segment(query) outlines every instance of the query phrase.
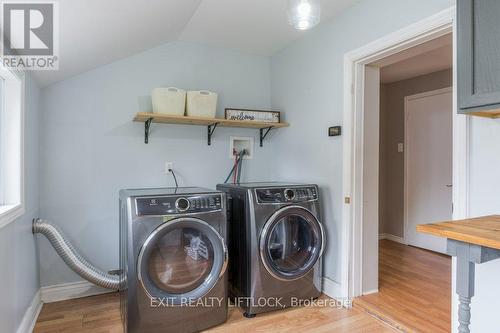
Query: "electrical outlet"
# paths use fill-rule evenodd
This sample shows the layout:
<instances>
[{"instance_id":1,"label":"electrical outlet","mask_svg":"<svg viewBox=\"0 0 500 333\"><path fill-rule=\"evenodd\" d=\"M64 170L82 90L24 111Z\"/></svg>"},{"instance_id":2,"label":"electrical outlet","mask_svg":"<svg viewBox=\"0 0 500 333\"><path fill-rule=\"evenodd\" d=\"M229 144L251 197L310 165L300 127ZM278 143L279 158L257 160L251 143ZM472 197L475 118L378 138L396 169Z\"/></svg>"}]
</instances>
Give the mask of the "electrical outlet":
<instances>
[{"instance_id":1,"label":"electrical outlet","mask_svg":"<svg viewBox=\"0 0 500 333\"><path fill-rule=\"evenodd\" d=\"M397 148L398 153L403 153L404 151L404 143L398 143Z\"/></svg>"},{"instance_id":2,"label":"electrical outlet","mask_svg":"<svg viewBox=\"0 0 500 333\"><path fill-rule=\"evenodd\" d=\"M167 173L167 175L170 171L171 170L173 169L173 162L165 162L165 173Z\"/></svg>"}]
</instances>

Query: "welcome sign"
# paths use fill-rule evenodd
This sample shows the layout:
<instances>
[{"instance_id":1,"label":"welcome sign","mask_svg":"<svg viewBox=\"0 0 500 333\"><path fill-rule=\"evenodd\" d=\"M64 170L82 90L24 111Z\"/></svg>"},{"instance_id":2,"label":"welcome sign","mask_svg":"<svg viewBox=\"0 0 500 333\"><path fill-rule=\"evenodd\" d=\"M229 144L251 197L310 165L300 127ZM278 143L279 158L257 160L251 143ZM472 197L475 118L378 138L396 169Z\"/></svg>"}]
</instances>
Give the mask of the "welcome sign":
<instances>
[{"instance_id":1,"label":"welcome sign","mask_svg":"<svg viewBox=\"0 0 500 333\"><path fill-rule=\"evenodd\" d=\"M245 109L225 108L225 118L229 120L252 121L259 122L263 122L280 123L280 112L274 111L269 111L255 110Z\"/></svg>"}]
</instances>

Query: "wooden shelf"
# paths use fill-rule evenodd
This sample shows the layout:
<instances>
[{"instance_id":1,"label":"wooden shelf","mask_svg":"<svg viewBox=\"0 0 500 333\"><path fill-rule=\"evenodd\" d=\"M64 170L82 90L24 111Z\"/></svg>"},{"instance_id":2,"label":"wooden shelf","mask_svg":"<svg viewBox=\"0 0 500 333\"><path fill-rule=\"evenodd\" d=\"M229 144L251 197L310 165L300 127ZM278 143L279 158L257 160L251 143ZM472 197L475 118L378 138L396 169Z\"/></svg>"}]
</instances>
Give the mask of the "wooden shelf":
<instances>
[{"instance_id":1,"label":"wooden shelf","mask_svg":"<svg viewBox=\"0 0 500 333\"><path fill-rule=\"evenodd\" d=\"M271 127L276 128L289 127L288 123L281 122L281 123L258 122L248 121L230 120L219 118L190 117L188 116L175 116L152 113L137 113L133 121L144 122L151 118L153 123L179 124L205 126L212 125L216 123L222 127L256 128L258 129Z\"/></svg>"},{"instance_id":2,"label":"wooden shelf","mask_svg":"<svg viewBox=\"0 0 500 333\"><path fill-rule=\"evenodd\" d=\"M137 113L133 120L137 122L145 122L145 143L148 143L149 135L149 130L151 123L175 124L182 125L208 126L208 145L211 145L211 137L217 126L223 127L244 128L252 128L260 130L260 146L262 146L264 139L271 129L287 127L290 125L284 122L277 123L231 120L220 118L188 117L190 116L175 116L153 113Z\"/></svg>"}]
</instances>

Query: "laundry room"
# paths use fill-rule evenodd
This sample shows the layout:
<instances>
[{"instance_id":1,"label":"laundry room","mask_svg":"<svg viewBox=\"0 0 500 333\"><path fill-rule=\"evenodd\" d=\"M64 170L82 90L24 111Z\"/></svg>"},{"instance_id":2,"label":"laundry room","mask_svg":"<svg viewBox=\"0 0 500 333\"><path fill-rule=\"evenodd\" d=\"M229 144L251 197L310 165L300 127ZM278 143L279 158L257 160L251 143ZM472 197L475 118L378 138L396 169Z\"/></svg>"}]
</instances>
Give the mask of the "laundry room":
<instances>
[{"instance_id":1,"label":"laundry room","mask_svg":"<svg viewBox=\"0 0 500 333\"><path fill-rule=\"evenodd\" d=\"M499 166L500 58L492 45L500 44L500 25L493 14L500 14L497 0L98 0L1 0L0 9L2 38L0 77L0 333L112 332L116 333L207 332L494 332L500 323L493 310L500 292L491 277L500 275L500 218L498 211ZM418 89L389 90L411 84L410 78L419 84ZM442 84L432 80L441 70L447 78Z\"/></svg>"}]
</instances>

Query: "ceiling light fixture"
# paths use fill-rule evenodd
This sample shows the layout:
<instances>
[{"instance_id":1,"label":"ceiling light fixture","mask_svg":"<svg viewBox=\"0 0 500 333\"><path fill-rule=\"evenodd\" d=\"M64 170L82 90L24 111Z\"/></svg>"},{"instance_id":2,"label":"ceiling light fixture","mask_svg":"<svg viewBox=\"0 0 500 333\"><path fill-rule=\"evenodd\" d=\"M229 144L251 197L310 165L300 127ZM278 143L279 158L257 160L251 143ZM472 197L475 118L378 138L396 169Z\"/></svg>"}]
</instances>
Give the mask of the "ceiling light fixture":
<instances>
[{"instance_id":1,"label":"ceiling light fixture","mask_svg":"<svg viewBox=\"0 0 500 333\"><path fill-rule=\"evenodd\" d=\"M306 30L311 28L320 22L320 0L288 0L288 16L290 24L297 30Z\"/></svg>"}]
</instances>

